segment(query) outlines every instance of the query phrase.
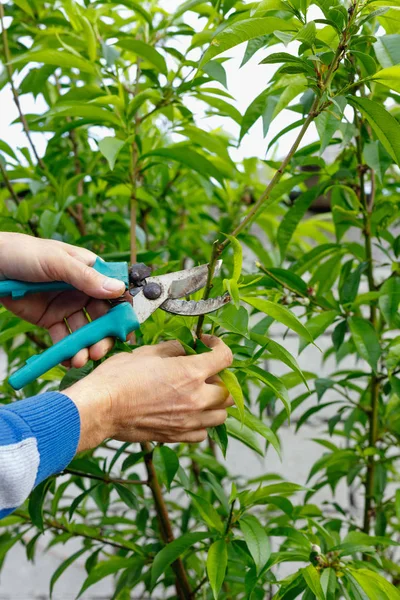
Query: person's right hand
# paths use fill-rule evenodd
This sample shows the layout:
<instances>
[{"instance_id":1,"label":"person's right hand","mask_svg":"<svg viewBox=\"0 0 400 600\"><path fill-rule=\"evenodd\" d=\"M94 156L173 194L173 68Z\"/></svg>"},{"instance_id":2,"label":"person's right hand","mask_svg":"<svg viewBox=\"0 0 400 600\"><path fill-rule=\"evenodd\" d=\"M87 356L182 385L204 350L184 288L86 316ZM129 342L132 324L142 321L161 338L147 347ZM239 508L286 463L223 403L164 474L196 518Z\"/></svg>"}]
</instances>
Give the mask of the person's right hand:
<instances>
[{"instance_id":1,"label":"person's right hand","mask_svg":"<svg viewBox=\"0 0 400 600\"><path fill-rule=\"evenodd\" d=\"M81 420L81 432L78 451L96 447L107 438L133 442L153 441L162 442L201 442L207 437L207 428L222 424L227 416L226 408L233 405L233 400L217 374L232 363L232 353L222 340L212 336L203 336L202 341L213 350L199 355L186 356L180 342L172 341L139 348L130 353L121 353L106 360L89 375L63 392L77 404Z\"/></svg>"}]
</instances>

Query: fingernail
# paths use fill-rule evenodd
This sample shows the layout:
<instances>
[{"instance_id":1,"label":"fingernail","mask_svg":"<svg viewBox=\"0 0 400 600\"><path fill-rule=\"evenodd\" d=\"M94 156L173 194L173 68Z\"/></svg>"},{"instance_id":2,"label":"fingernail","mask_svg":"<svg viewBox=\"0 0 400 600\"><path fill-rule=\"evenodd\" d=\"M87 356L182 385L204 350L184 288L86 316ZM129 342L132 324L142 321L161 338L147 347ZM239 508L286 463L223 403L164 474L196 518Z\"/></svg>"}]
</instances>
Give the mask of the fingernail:
<instances>
[{"instance_id":1,"label":"fingernail","mask_svg":"<svg viewBox=\"0 0 400 600\"><path fill-rule=\"evenodd\" d=\"M103 286L102 284L103 289L109 292L117 292L117 291L122 293L125 288L125 284L122 281L110 278L106 278L103 282Z\"/></svg>"}]
</instances>

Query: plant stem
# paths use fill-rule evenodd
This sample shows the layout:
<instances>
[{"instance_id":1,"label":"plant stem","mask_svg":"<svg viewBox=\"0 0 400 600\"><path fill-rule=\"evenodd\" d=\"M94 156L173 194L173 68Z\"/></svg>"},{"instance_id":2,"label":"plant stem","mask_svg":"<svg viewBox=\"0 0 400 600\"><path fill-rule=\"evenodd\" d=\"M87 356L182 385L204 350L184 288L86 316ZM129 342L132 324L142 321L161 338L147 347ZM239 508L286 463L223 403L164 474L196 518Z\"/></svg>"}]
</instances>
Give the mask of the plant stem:
<instances>
[{"instance_id":1,"label":"plant stem","mask_svg":"<svg viewBox=\"0 0 400 600\"><path fill-rule=\"evenodd\" d=\"M55 519L44 518L44 524L50 529L54 529L59 531L63 531L70 534L74 537L82 537L94 541L100 542L103 544L111 546L118 549L129 550L127 551L133 552L133 548L120 543L112 541L105 537L98 535L91 535L87 533L83 533L74 531L72 527L70 528L66 525ZM28 514L22 511L18 510L14 512L14 515L24 519L27 522L32 522Z\"/></svg>"},{"instance_id":2,"label":"plant stem","mask_svg":"<svg viewBox=\"0 0 400 600\"><path fill-rule=\"evenodd\" d=\"M374 278L373 263L371 225L370 218L374 199L372 195L369 203L365 191L365 170L362 159L362 142L360 134L360 129L362 125L361 121L355 112L355 124L357 128L358 134L356 138L356 153L358 164L358 168L360 188L359 198L363 208L365 250L367 265L367 275L369 291L375 291L376 289ZM378 437L379 411L380 378L372 371L370 381L370 391L371 397L370 410L368 416L368 444L369 448L375 448ZM363 531L368 534L370 532L374 493L375 471L375 459L373 455L368 457L365 485L365 500L363 520ZM373 300L370 306L370 321L373 327L376 328L377 315L376 304Z\"/></svg>"},{"instance_id":3,"label":"plant stem","mask_svg":"<svg viewBox=\"0 0 400 600\"><path fill-rule=\"evenodd\" d=\"M329 89L335 73L339 66L341 59L347 48L349 32L353 24L357 11L357 0L352 5L353 10L346 29L342 33L340 41L334 57L327 71L326 76L321 85L320 94L315 99L299 133L288 153L275 173L270 182L258 200L244 218L231 233L231 237L236 237L245 229L249 227L265 204L270 197L272 191L280 181L284 173L286 168L296 152L302 140L310 125L314 120L324 109L327 103L323 99L324 94ZM220 244L217 240L214 244L211 258L209 264L209 277L204 292L204 299L208 298L212 284L212 279L216 262L225 248L230 244L230 240L226 238ZM202 327L204 320L204 316L199 317L196 329L196 336L200 338L202 331Z\"/></svg>"},{"instance_id":4,"label":"plant stem","mask_svg":"<svg viewBox=\"0 0 400 600\"><path fill-rule=\"evenodd\" d=\"M13 199L17 206L20 204L20 200L16 194L12 186L7 174L6 170L1 161L0 162L0 169L3 179L12 199Z\"/></svg>"},{"instance_id":5,"label":"plant stem","mask_svg":"<svg viewBox=\"0 0 400 600\"><path fill-rule=\"evenodd\" d=\"M136 485L149 485L148 480L137 480L123 479L117 478L103 477L89 473L79 471L74 469L66 468L61 474L69 474L78 476L94 480L100 481L106 484Z\"/></svg>"},{"instance_id":6,"label":"plant stem","mask_svg":"<svg viewBox=\"0 0 400 600\"><path fill-rule=\"evenodd\" d=\"M0 22L2 30L2 36L5 60L6 67L14 101L18 111L23 128L34 155L40 167L45 171L46 169L45 165L39 156L32 140L28 124L20 104L18 93L14 85L13 78L13 72L11 64L11 56L8 41L7 31L4 25L4 17L5 17L3 4L0 0Z\"/></svg>"},{"instance_id":7,"label":"plant stem","mask_svg":"<svg viewBox=\"0 0 400 600\"><path fill-rule=\"evenodd\" d=\"M7 171L0 160L0 171L6 186L12 198L18 207L21 201L18 197L13 187L9 178L8 179ZM37 236L37 227L33 224L30 218L27 222L34 236Z\"/></svg>"},{"instance_id":8,"label":"plant stem","mask_svg":"<svg viewBox=\"0 0 400 600\"><path fill-rule=\"evenodd\" d=\"M171 542L175 539L173 533L172 526L168 511L157 476L152 457L152 448L150 442L142 442L141 449L144 453L144 460L148 479L147 483L150 488L153 497L155 509L160 528L161 536L164 543L167 544ZM130 174L131 184L130 209L131 221L130 229L131 241L130 255L131 263L135 263L137 259L136 228L137 218L137 200L136 196L137 182L137 164L138 156L136 140L134 138L131 148L131 170ZM179 558L172 564L172 568L175 574L175 584L177 595L180 600L190 600L192 592L182 560ZM139 59L137 63L136 86L136 91L138 91L140 68ZM139 127L139 122L136 117L134 131L137 138Z\"/></svg>"},{"instance_id":9,"label":"plant stem","mask_svg":"<svg viewBox=\"0 0 400 600\"><path fill-rule=\"evenodd\" d=\"M144 459L148 477L148 484L152 492L156 512L160 528L162 538L165 544L172 542L175 538L172 529L172 527L167 508L157 476L152 458L152 450L151 446L147 441L141 444L142 451L146 452ZM179 558L171 565L176 577L176 589L179 598L183 600L190 600L192 596L192 592L182 560Z\"/></svg>"},{"instance_id":10,"label":"plant stem","mask_svg":"<svg viewBox=\"0 0 400 600\"><path fill-rule=\"evenodd\" d=\"M227 523L225 533L226 536L229 533L231 526L233 515L234 508L236 500L233 500L231 504L231 506Z\"/></svg>"}]
</instances>

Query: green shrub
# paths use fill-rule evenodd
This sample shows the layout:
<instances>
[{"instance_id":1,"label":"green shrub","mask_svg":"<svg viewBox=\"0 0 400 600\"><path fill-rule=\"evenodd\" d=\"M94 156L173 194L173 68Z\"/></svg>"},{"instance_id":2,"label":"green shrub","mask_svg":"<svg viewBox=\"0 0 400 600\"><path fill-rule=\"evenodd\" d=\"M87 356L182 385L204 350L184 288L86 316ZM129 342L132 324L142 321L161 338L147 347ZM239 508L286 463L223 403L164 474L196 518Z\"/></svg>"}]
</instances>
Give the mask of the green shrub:
<instances>
[{"instance_id":1,"label":"green shrub","mask_svg":"<svg viewBox=\"0 0 400 600\"><path fill-rule=\"evenodd\" d=\"M209 444L161 446L106 443L104 448L78 456L61 477L52 477L37 488L26 505L1 522L0 564L14 544L24 544L30 561L43 531L51 532L53 546L77 538L81 548L57 568L50 589L70 564L84 557L88 575L82 590L107 576L115 576L114 599L123 600L142 589L172 598L236 598L389 600L399 597L400 570L395 555L399 539L400 499L397 446L400 438L399 236L394 233L399 214L400 114L400 13L398 0L383 1L303 0L267 0L245 4L234 0L187 1L173 14L161 9L156 0L15 1L2 5L2 86L11 86L28 144L15 151L0 140L0 227L86 246L108 260L142 260L161 271L181 269L188 257L197 263L224 257L223 277L214 281L212 294L228 289L234 302L202 323L156 312L136 336L138 345L176 337L190 345L195 328L221 334L236 355L232 368L223 378L237 401L225 425L210 432ZM223 457L232 437L258 454L280 452L279 433L291 415L297 430L316 414L328 414L325 437L316 440L315 459L308 481L291 482L270 472L254 481L229 476ZM270 146L287 133L294 145L281 163L268 154L236 165L229 152L239 141L221 132L203 129L200 110L230 119L240 127L240 140L260 117L265 131L286 107L299 118L275 137ZM246 41L243 64L258 50L265 63L279 66L266 87L241 116L226 88L225 52ZM49 338L0 308L0 341L11 371L49 344ZM322 358L334 357L337 366L323 379L311 370L303 373L281 339L279 344L268 331L274 321L299 336L301 351L328 331L333 343ZM58 367L24 390L29 396L87 374ZM357 518L333 496L339 483L354 490L363 503L363 518ZM22 114L20 100L26 93L45 99L45 114ZM330 204L330 213L307 218L307 211L317 202ZM35 147L35 132L45 132L49 142L42 158ZM242 271L242 249L257 256L256 266ZM3 403L20 398L6 382L0 387ZM331 500L317 505L313 496L325 487ZM316 126L320 141L306 144L310 125ZM286 375L274 376L276 361L286 366ZM202 32L190 26L197 13ZM280 580L280 563L290 575ZM276 52L274 46L283 42L288 49Z\"/></svg>"}]
</instances>

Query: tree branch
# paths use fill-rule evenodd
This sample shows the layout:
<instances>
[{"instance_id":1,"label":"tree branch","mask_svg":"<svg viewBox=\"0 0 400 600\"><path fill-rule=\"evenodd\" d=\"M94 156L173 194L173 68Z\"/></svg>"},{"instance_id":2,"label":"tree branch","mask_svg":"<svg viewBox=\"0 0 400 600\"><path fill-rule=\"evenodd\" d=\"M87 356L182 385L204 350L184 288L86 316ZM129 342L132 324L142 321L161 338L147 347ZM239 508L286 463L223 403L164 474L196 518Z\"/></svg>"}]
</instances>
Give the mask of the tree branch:
<instances>
[{"instance_id":1,"label":"tree branch","mask_svg":"<svg viewBox=\"0 0 400 600\"><path fill-rule=\"evenodd\" d=\"M100 481L106 484L136 485L149 485L148 480L135 480L115 478L111 478L106 476L102 477L91 473L83 472L73 469L67 468L60 474L69 474L78 476L94 480Z\"/></svg>"},{"instance_id":2,"label":"tree branch","mask_svg":"<svg viewBox=\"0 0 400 600\"><path fill-rule=\"evenodd\" d=\"M152 450L151 446L147 441L141 444L142 451L146 452L144 459L149 480L148 484L152 492L156 512L160 528L162 538L165 544L172 542L175 538L173 532L171 523L165 501L163 497L161 487L158 480L152 458ZM176 587L179 598L183 600L190 600L192 597L192 592L182 560L179 558L171 565L176 577Z\"/></svg>"},{"instance_id":3,"label":"tree branch","mask_svg":"<svg viewBox=\"0 0 400 600\"><path fill-rule=\"evenodd\" d=\"M367 274L369 291L375 291L376 287L374 279L372 245L371 222L370 218L373 207L374 195L372 195L369 202L365 192L365 170L362 159L363 146L360 134L361 122L355 110L355 124L359 133L356 138L356 153L358 164L357 166L360 186L359 197L363 210L364 229L365 251L367 263ZM368 444L370 448L375 448L378 436L379 412L380 378L372 371L370 382L370 392L371 396L370 409L368 416ZM376 465L374 455L369 455L367 463L367 470L365 484L365 499L363 521L363 531L368 534L370 530L374 496L375 467ZM375 300L370 303L370 321L373 327L376 328L377 320L377 313ZM374 189L374 178L371 185Z\"/></svg>"},{"instance_id":4,"label":"tree branch","mask_svg":"<svg viewBox=\"0 0 400 600\"><path fill-rule=\"evenodd\" d=\"M35 146L32 140L28 124L20 104L18 93L14 85L13 78L13 72L11 64L11 56L8 41L7 31L4 25L4 17L5 17L3 4L0 0L0 22L2 30L2 37L4 50L5 62L6 67L14 101L18 111L23 128L34 155L38 163L42 170L46 171L46 167L43 161L39 156Z\"/></svg>"},{"instance_id":5,"label":"tree branch","mask_svg":"<svg viewBox=\"0 0 400 600\"><path fill-rule=\"evenodd\" d=\"M275 173L270 182L258 200L244 218L234 229L231 233L231 237L237 237L242 231L250 226L266 203L270 196L272 191L280 181L287 167L297 150L302 140L310 125L314 120L324 109L326 104L323 98L324 93L329 90L336 71L347 48L349 37L349 32L353 24L356 15L357 1L353 5L353 10L346 28L343 32L337 49L334 57L327 72L325 79L321 85L320 94L315 99L308 115L300 131L288 153ZM211 288L216 262L224 250L230 243L230 239L226 238L221 242L216 241L213 246L212 255L209 264L209 277L204 292L204 299L208 299ZM200 316L196 328L196 336L200 338L202 331L202 327L204 320L204 316Z\"/></svg>"},{"instance_id":6,"label":"tree branch","mask_svg":"<svg viewBox=\"0 0 400 600\"><path fill-rule=\"evenodd\" d=\"M127 546L118 542L115 542L103 536L99 535L91 535L87 533L83 533L74 531L73 526L69 527L63 523L52 518L44 518L44 524L50 529L61 531L68 533L74 537L80 537L94 541L117 548L133 552L132 547ZM23 519L27 522L32 523L29 515L20 510L16 510L13 514Z\"/></svg>"}]
</instances>

